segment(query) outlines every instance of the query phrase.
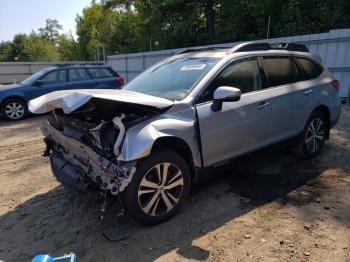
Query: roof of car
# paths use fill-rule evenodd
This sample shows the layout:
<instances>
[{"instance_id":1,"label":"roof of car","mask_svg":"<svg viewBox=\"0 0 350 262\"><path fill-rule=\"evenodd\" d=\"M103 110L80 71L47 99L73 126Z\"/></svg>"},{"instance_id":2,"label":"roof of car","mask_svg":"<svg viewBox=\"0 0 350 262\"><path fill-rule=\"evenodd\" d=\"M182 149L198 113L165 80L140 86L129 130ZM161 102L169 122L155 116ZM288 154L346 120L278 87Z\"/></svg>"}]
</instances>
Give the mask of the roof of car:
<instances>
[{"instance_id":1,"label":"roof of car","mask_svg":"<svg viewBox=\"0 0 350 262\"><path fill-rule=\"evenodd\" d=\"M185 49L175 55L175 56L186 57L212 57L221 58L234 53L253 53L260 54L266 52L271 52L284 54L289 53L296 53L294 52L302 53L310 55L309 51L306 45L297 43L278 43L256 42L246 42L231 46L227 46L223 47L222 45L218 46L211 46L195 48L191 48Z\"/></svg>"},{"instance_id":2,"label":"roof of car","mask_svg":"<svg viewBox=\"0 0 350 262\"><path fill-rule=\"evenodd\" d=\"M204 57L211 58L209 57L216 58L221 58L226 56L229 49L229 48L219 48L217 49L212 49L204 50L200 49L198 50L192 49L191 51L187 52L181 52L177 54L174 55L176 56L187 57L191 57L195 58L197 57L199 58Z\"/></svg>"},{"instance_id":3,"label":"roof of car","mask_svg":"<svg viewBox=\"0 0 350 262\"><path fill-rule=\"evenodd\" d=\"M102 63L97 63L92 62L94 63L67 63L57 64L50 67L50 69L67 68L107 68L111 66L105 65Z\"/></svg>"}]
</instances>

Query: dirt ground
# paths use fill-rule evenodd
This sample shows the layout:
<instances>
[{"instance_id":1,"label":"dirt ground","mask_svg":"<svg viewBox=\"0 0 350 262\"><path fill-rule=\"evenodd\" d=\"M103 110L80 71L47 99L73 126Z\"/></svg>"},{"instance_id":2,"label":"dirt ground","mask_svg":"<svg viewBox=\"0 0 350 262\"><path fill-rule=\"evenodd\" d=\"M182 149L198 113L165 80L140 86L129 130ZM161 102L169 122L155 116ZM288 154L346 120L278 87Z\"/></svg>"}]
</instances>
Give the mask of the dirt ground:
<instances>
[{"instance_id":1,"label":"dirt ground","mask_svg":"<svg viewBox=\"0 0 350 262\"><path fill-rule=\"evenodd\" d=\"M31 118L21 122L13 123L0 122L0 260L9 261L28 261L39 252L46 252L55 257L71 251L76 253L79 261L229 261L350 261L350 107L343 106L341 120L332 131L331 138L326 144L321 155L313 159L302 161L296 158L286 149L266 150L234 162L229 168L215 172L210 179L196 186L185 206L177 216L167 222L157 226L148 227L137 224L129 219L121 219L116 217L118 207L114 201L109 202L104 221L99 219L101 206L103 199L97 192L79 193L61 186L53 177L50 170L48 159L40 157L44 147L38 124L47 116ZM124 240L116 242L108 241L103 234L114 240L119 236L128 235Z\"/></svg>"}]
</instances>

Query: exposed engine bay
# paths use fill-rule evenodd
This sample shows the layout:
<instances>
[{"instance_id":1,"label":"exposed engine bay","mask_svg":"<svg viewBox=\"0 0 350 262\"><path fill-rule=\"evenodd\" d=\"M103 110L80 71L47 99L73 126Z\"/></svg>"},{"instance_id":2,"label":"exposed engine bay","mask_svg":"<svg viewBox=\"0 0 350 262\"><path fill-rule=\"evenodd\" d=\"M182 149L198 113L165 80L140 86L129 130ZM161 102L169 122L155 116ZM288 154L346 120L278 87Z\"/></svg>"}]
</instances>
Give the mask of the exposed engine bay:
<instances>
[{"instance_id":1,"label":"exposed engine bay","mask_svg":"<svg viewBox=\"0 0 350 262\"><path fill-rule=\"evenodd\" d=\"M50 116L48 121L42 125L42 131L44 135L47 148L44 153L45 156L50 156L52 170L57 179L62 183L73 187L84 192L90 186L96 184L103 190L108 191L115 195L123 191L131 181L132 177L136 170L136 161L130 162L123 162L116 160L121 150L126 131L130 128L156 115L160 114L163 110L147 106L94 98L76 110L69 114L65 114L61 109L55 109Z\"/></svg>"}]
</instances>

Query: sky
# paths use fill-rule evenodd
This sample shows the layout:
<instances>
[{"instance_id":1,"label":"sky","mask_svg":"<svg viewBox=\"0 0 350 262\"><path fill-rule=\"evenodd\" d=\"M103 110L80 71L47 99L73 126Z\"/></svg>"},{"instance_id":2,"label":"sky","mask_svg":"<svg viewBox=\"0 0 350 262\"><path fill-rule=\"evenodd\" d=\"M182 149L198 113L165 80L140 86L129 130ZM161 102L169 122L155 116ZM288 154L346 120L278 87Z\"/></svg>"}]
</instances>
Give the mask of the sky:
<instances>
[{"instance_id":1,"label":"sky","mask_svg":"<svg viewBox=\"0 0 350 262\"><path fill-rule=\"evenodd\" d=\"M33 30L37 31L39 27L44 27L46 23L46 19L57 19L58 21L63 27L62 33L72 31L74 37L75 35L75 22L76 14L81 14L84 7L89 6L91 0L0 0L0 42L3 41L12 40L13 36L18 33L24 33L28 34Z\"/></svg>"}]
</instances>

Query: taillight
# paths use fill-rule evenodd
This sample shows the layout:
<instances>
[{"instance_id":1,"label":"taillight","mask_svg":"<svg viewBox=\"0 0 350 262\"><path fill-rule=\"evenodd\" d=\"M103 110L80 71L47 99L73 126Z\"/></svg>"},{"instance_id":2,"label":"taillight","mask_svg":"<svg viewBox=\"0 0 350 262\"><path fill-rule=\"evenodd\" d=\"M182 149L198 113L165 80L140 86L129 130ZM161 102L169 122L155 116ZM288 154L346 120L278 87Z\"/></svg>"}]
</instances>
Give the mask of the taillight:
<instances>
[{"instance_id":1,"label":"taillight","mask_svg":"<svg viewBox=\"0 0 350 262\"><path fill-rule=\"evenodd\" d=\"M124 85L124 78L120 76L116 77L116 79L117 83L122 85L123 83Z\"/></svg>"},{"instance_id":2,"label":"taillight","mask_svg":"<svg viewBox=\"0 0 350 262\"><path fill-rule=\"evenodd\" d=\"M333 80L332 83L333 87L335 88L337 92L339 92L340 86L340 84L338 80Z\"/></svg>"}]
</instances>

